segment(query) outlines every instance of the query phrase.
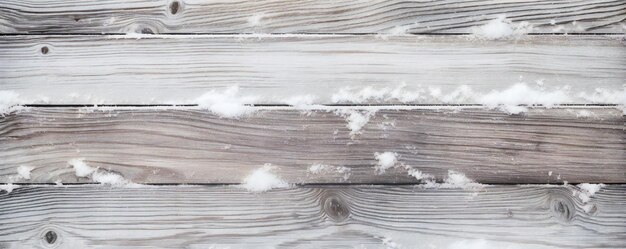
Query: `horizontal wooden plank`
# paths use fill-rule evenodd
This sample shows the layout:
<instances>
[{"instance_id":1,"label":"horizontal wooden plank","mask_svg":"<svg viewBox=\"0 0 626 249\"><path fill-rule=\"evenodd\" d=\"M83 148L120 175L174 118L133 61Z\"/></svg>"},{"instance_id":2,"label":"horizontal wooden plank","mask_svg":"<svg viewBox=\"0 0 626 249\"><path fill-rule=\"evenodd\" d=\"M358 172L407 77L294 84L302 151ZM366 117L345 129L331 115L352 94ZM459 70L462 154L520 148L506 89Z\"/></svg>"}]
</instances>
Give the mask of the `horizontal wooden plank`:
<instances>
[{"instance_id":1,"label":"horizontal wooden plank","mask_svg":"<svg viewBox=\"0 0 626 249\"><path fill-rule=\"evenodd\" d=\"M626 185L604 187L586 203L572 193L580 190L571 186L493 186L476 193L456 189L428 190L413 187L359 186L304 187L251 194L237 187L209 186L126 188L111 188L92 186L64 187L21 187L8 194L0 193L0 247L5 248L222 248L355 248L485 248L626 248Z\"/></svg>"},{"instance_id":2,"label":"horizontal wooden plank","mask_svg":"<svg viewBox=\"0 0 626 249\"><path fill-rule=\"evenodd\" d=\"M349 130L347 116L331 111L261 110L238 119L221 118L197 108L181 108L177 110L137 108L31 108L0 118L0 174L6 179L16 174L16 168L21 165L33 167L32 178L23 182L86 182L87 178L77 178L68 163L71 158L84 158L89 165L117 172L133 182L144 183L239 183L254 170L267 163L277 166L276 174L290 183L397 183L418 182L402 167L388 170L383 174L377 173L375 153L395 152L399 162L441 179L447 175L448 170L456 170L481 183L528 183L585 182L626 183L626 136L622 111L615 109L533 109L518 115L480 109L429 110L425 109L403 110L379 110L373 114L362 112L356 115L367 121L361 130ZM349 176L343 173L313 174L307 170L315 163L350 168Z\"/></svg>"},{"instance_id":3,"label":"horizontal wooden plank","mask_svg":"<svg viewBox=\"0 0 626 249\"><path fill-rule=\"evenodd\" d=\"M399 0L376 0L372 1L352 0L270 0L248 1L198 0L172 0L162 1L140 0L131 1L121 0L104 1L64 0L5 0L0 3L0 32L7 33L115 33L140 32L163 33L250 33L254 32L273 33L368 33L391 32L399 27L413 33L470 33L470 27L482 24L498 15L504 14L517 22L525 21L535 26L534 33L623 33L626 15L626 3L621 0L567 0L563 1L529 0L496 1L484 0L405 1Z\"/></svg>"},{"instance_id":4,"label":"horizontal wooden plank","mask_svg":"<svg viewBox=\"0 0 626 249\"><path fill-rule=\"evenodd\" d=\"M152 38L138 39L119 36L0 36L0 90L15 91L27 103L41 102L57 104L80 103L142 104L149 103L192 103L204 92L238 85L242 96L256 96L255 103L285 103L290 97L307 94L317 96L316 103L333 103L333 96L348 86L354 93L371 86L369 93L395 89L401 94L411 94L418 97L404 101L415 103L476 103L476 96L496 90L503 90L524 81L528 86L552 91L559 87L568 93L572 103L593 103L598 98L589 98L599 89L610 94L620 90L623 95L626 75L626 51L623 36L592 37L570 36L544 36L515 41L478 41L463 37L420 36L379 38L372 36L277 35L273 36L156 36ZM469 86L473 92L459 86Z\"/></svg>"}]
</instances>

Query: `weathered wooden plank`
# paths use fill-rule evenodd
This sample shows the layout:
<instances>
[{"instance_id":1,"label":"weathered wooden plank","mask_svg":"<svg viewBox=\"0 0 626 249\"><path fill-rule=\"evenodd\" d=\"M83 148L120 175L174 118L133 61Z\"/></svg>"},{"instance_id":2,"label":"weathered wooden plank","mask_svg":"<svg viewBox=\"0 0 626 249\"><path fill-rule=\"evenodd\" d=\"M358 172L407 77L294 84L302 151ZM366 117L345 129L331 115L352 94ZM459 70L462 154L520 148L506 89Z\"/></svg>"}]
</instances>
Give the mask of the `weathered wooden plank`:
<instances>
[{"instance_id":1,"label":"weathered wooden plank","mask_svg":"<svg viewBox=\"0 0 626 249\"><path fill-rule=\"evenodd\" d=\"M86 182L87 178L77 178L68 163L71 158L84 158L89 165L117 172L134 182L145 183L239 183L254 170L267 163L277 166L276 174L290 183L396 183L417 182L403 167L387 170L383 175L375 171L375 153L395 152L399 162L442 179L449 170L456 170L481 183L536 183L587 182L626 183L626 136L622 111L614 109L537 109L518 115L480 109L446 110L378 110L357 133L349 129L345 118L333 111L264 110L236 119L220 118L207 111L190 108L175 110L152 110L144 108L113 108L102 111L91 108L32 108L0 118L0 174L6 179L16 174L16 168L21 165L35 167L30 182ZM306 170L314 164L350 167L348 180L345 173L312 174ZM361 117L369 117L366 111Z\"/></svg>"},{"instance_id":2,"label":"weathered wooden plank","mask_svg":"<svg viewBox=\"0 0 626 249\"><path fill-rule=\"evenodd\" d=\"M590 97L599 88L605 92L624 91L624 80L626 76L626 51L623 36L597 37L551 36L533 37L516 41L478 41L463 37L441 37L423 36L378 38L374 36L318 36L281 35L262 38L251 36L159 36L151 39L137 39L119 36L0 36L0 90L16 91L26 102L71 103L193 103L197 97L209 90L239 85L241 95L257 96L256 103L284 103L290 97L307 94L315 95L317 103L333 103L332 95L347 87L352 87L355 92L369 86L376 92L382 88L394 89L404 86L398 93L410 93L418 97L407 101L414 103L477 103L473 96L507 88L519 82L525 82L533 88L538 80L548 92L565 85L573 103L590 103L596 100L580 96L583 92ZM474 94L458 87L462 85L470 86Z\"/></svg>"},{"instance_id":3,"label":"weathered wooden plank","mask_svg":"<svg viewBox=\"0 0 626 249\"><path fill-rule=\"evenodd\" d=\"M344 248L389 248L393 242L400 248L626 248L626 185L609 185L596 194L586 203L577 195L572 195L579 189L571 186L490 186L477 193L455 189L428 190L409 186L351 186L303 187L252 194L234 186L168 186L137 188L111 188L85 185L72 187L21 187L8 194L0 193L0 247L5 248L133 248ZM54 243L49 244L44 237L49 232L56 234Z\"/></svg>"},{"instance_id":4,"label":"weathered wooden plank","mask_svg":"<svg viewBox=\"0 0 626 249\"><path fill-rule=\"evenodd\" d=\"M371 33L388 32L399 27L413 33L468 33L472 26L480 25L500 14L505 14L516 22L527 21L535 26L534 31L540 33L608 33L623 33L626 15L626 3L621 0L574 0L558 1L516 0L510 1L472 0L418 1L386 0L363 1L359 0L286 0L236 1L212 0L159 1L141 0L134 1L118 0L111 1L57 0L8 0L0 2L0 32L7 33L115 33L140 32L165 33L250 33L254 32L275 33Z\"/></svg>"}]
</instances>

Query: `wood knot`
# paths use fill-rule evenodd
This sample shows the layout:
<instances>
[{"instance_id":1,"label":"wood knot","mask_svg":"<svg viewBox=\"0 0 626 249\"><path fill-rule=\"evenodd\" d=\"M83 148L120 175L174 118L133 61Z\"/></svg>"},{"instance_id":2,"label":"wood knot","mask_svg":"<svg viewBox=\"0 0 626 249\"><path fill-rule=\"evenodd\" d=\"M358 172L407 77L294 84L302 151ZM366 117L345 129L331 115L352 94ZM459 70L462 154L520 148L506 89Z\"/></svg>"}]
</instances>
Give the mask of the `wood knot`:
<instances>
[{"instance_id":1,"label":"wood knot","mask_svg":"<svg viewBox=\"0 0 626 249\"><path fill-rule=\"evenodd\" d=\"M42 46L40 50L42 54L47 54L49 52L49 48L46 46Z\"/></svg>"},{"instance_id":2,"label":"wood knot","mask_svg":"<svg viewBox=\"0 0 626 249\"><path fill-rule=\"evenodd\" d=\"M142 29L141 30L141 34L154 34L154 31L152 29L148 28L144 28Z\"/></svg>"},{"instance_id":3,"label":"wood knot","mask_svg":"<svg viewBox=\"0 0 626 249\"><path fill-rule=\"evenodd\" d=\"M573 202L568 198L560 195L556 195L551 197L549 203L549 207L551 212L554 217L562 221L567 222L571 221L575 214L576 210Z\"/></svg>"},{"instance_id":4,"label":"wood knot","mask_svg":"<svg viewBox=\"0 0 626 249\"><path fill-rule=\"evenodd\" d=\"M53 231L47 231L44 235L44 240L49 244L54 244L57 240L57 234Z\"/></svg>"},{"instance_id":5,"label":"wood knot","mask_svg":"<svg viewBox=\"0 0 626 249\"><path fill-rule=\"evenodd\" d=\"M336 222L340 222L345 220L350 216L350 211L348 206L342 199L335 195L331 195L324 199L323 204L323 208L327 216Z\"/></svg>"},{"instance_id":6,"label":"wood knot","mask_svg":"<svg viewBox=\"0 0 626 249\"><path fill-rule=\"evenodd\" d=\"M174 15L178 13L179 12L180 4L178 1L174 1L170 3L169 8L171 14Z\"/></svg>"}]
</instances>

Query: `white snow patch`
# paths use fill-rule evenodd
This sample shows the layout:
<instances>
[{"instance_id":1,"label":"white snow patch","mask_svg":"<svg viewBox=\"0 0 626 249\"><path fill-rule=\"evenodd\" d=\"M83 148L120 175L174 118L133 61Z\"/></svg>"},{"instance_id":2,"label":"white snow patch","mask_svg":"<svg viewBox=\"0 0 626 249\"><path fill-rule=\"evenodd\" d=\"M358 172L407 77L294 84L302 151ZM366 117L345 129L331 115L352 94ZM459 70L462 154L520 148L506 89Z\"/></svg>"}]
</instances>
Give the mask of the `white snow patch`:
<instances>
[{"instance_id":1,"label":"white snow patch","mask_svg":"<svg viewBox=\"0 0 626 249\"><path fill-rule=\"evenodd\" d=\"M599 191L602 187L605 187L605 185L600 183L600 184L581 183L576 186L581 190L579 191L574 190L574 196L578 196L584 204L589 202L591 197L595 195L595 193Z\"/></svg>"},{"instance_id":2,"label":"white snow patch","mask_svg":"<svg viewBox=\"0 0 626 249\"><path fill-rule=\"evenodd\" d=\"M0 185L0 190L5 191L8 193L11 193L14 189L18 188L18 186L13 184L14 183L7 183L9 184Z\"/></svg>"},{"instance_id":3,"label":"white snow patch","mask_svg":"<svg viewBox=\"0 0 626 249\"><path fill-rule=\"evenodd\" d=\"M20 104L19 96L20 95L13 91L0 91L0 115L3 115L8 113L12 111L15 107L16 106Z\"/></svg>"},{"instance_id":4,"label":"white snow patch","mask_svg":"<svg viewBox=\"0 0 626 249\"><path fill-rule=\"evenodd\" d=\"M369 110L371 111L364 110L360 111L351 109L340 109L334 112L344 118L347 122L346 127L351 130L350 134L353 139L355 135L361 134L361 130L369 121L371 117L375 114L375 110Z\"/></svg>"},{"instance_id":5,"label":"white snow patch","mask_svg":"<svg viewBox=\"0 0 626 249\"><path fill-rule=\"evenodd\" d=\"M88 165L84 162L84 158L75 158L69 160L68 164L74 168L77 177L85 177L89 178L94 181L102 184L107 185L118 187L133 187L142 186L139 184L133 183L129 181L122 176L116 173L104 171L105 172L97 171L100 169L92 167Z\"/></svg>"},{"instance_id":6,"label":"white snow patch","mask_svg":"<svg viewBox=\"0 0 626 249\"><path fill-rule=\"evenodd\" d=\"M377 152L373 155L375 155L375 159L379 161L378 162L376 166L376 170L381 173L382 173L386 172L384 171L390 168L395 167L398 162L397 158L398 154L394 152L387 152L379 153Z\"/></svg>"},{"instance_id":7,"label":"white snow patch","mask_svg":"<svg viewBox=\"0 0 626 249\"><path fill-rule=\"evenodd\" d=\"M494 90L487 94L480 97L478 101L481 104L493 109L497 108L512 114L517 114L521 112L527 111L527 107L519 106L520 104L533 105L542 105L549 108L557 104L570 103L571 100L566 91L559 89L552 91L543 91L538 89L534 89L523 83L518 83L505 90L500 91Z\"/></svg>"},{"instance_id":8,"label":"white snow patch","mask_svg":"<svg viewBox=\"0 0 626 249\"><path fill-rule=\"evenodd\" d=\"M289 187L289 184L271 172L276 168L270 164L266 164L260 168L255 170L243 180L241 187L251 192L264 192L276 188L285 188Z\"/></svg>"},{"instance_id":9,"label":"white snow patch","mask_svg":"<svg viewBox=\"0 0 626 249\"><path fill-rule=\"evenodd\" d=\"M195 100L200 108L206 109L219 116L229 118L236 118L253 112L254 108L245 104L254 103L257 98L252 96L239 96L239 86L233 86L221 91L214 90L207 92Z\"/></svg>"},{"instance_id":10,"label":"white snow patch","mask_svg":"<svg viewBox=\"0 0 626 249\"><path fill-rule=\"evenodd\" d=\"M68 164L73 167L75 171L75 175L78 177L88 177L96 171L96 168L89 166L84 162L84 158L73 158L68 161Z\"/></svg>"},{"instance_id":11,"label":"white snow patch","mask_svg":"<svg viewBox=\"0 0 626 249\"><path fill-rule=\"evenodd\" d=\"M505 15L499 15L494 19L481 26L475 27L472 28L472 34L476 37L481 39L492 40L498 40L515 38L519 38L528 33L532 31L532 27L529 23L524 21L514 24L511 20L507 19Z\"/></svg>"},{"instance_id":12,"label":"white snow patch","mask_svg":"<svg viewBox=\"0 0 626 249\"><path fill-rule=\"evenodd\" d=\"M406 89L406 83L403 82L394 88L384 87L380 88L376 88L369 86L361 88L357 88L348 86L339 89L339 91L333 94L331 98L333 103L354 103L377 102L382 102L397 101L405 103L415 101L420 98L420 91L409 91Z\"/></svg>"},{"instance_id":13,"label":"white snow patch","mask_svg":"<svg viewBox=\"0 0 626 249\"><path fill-rule=\"evenodd\" d=\"M21 166L17 167L17 172L20 178L27 179L27 180L31 179L31 171L35 168L31 166L19 165Z\"/></svg>"}]
</instances>

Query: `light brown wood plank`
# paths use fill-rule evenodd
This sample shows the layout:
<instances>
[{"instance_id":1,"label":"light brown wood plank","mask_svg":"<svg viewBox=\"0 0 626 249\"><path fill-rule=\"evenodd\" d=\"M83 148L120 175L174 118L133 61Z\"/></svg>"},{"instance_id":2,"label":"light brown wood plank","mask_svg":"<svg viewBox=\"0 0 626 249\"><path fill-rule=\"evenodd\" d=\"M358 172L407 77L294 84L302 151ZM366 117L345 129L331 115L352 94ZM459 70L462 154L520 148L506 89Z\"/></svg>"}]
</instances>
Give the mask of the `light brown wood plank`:
<instances>
[{"instance_id":1,"label":"light brown wood plank","mask_svg":"<svg viewBox=\"0 0 626 249\"><path fill-rule=\"evenodd\" d=\"M24 187L16 189L10 194L0 193L0 247L6 248L273 248L362 248L389 248L381 240L389 240L402 248L466 248L472 244L485 243L481 248L626 248L626 187L622 185L607 186L598 192L586 203L572 193L579 190L571 186L498 186L488 187L477 193L454 189L428 190L413 186L349 186L303 187L252 194L233 186L168 186L122 189L83 185L68 187ZM50 246L43 236L49 232L56 233L56 241ZM335 209L324 208L327 202L335 203ZM584 211L587 204L594 207L589 213ZM455 243L459 243L465 247L451 247Z\"/></svg>"},{"instance_id":2,"label":"light brown wood plank","mask_svg":"<svg viewBox=\"0 0 626 249\"><path fill-rule=\"evenodd\" d=\"M363 1L359 0L271 0L249 1L197 0L163 0L159 1L141 0L86 1L82 0L8 0L0 2L0 32L7 33L115 33L140 32L163 33L369 33L388 32L397 27L402 27L413 33L469 33L472 26L480 25L500 14L505 14L516 22L527 21L535 26L534 33L623 33L626 19L626 3L621 0L574 0L558 1L516 0L510 1L470 0L418 1L386 0Z\"/></svg>"},{"instance_id":3,"label":"light brown wood plank","mask_svg":"<svg viewBox=\"0 0 626 249\"><path fill-rule=\"evenodd\" d=\"M90 180L76 177L67 162L73 158L83 158L92 166L117 172L134 182L143 183L239 183L254 170L267 163L277 166L276 174L290 183L405 183L418 181L401 168L377 174L375 152L396 152L400 162L442 179L449 170L456 170L481 183L536 183L589 182L620 183L626 182L626 136L622 111L615 109L532 109L527 113L516 115L480 109L448 110L378 110L361 130L361 134L351 136L345 118L331 111L264 110L236 119L221 118L197 108L183 108L179 110L152 110L144 108L113 108L103 111L91 108L33 108L0 118L0 174L6 179L16 174L16 168L21 165L35 167L30 182L84 182ZM313 164L325 164L351 168L349 179L340 173L312 174L306 170ZM586 117L576 117L581 113L586 113Z\"/></svg>"},{"instance_id":4,"label":"light brown wood plank","mask_svg":"<svg viewBox=\"0 0 626 249\"><path fill-rule=\"evenodd\" d=\"M55 104L88 103L96 104L190 103L207 91L239 85L241 96L257 96L255 103L285 103L290 97L307 94L317 96L316 103L333 103L333 95L350 86L355 92L371 86L375 92L383 88L395 89L405 85L400 92L418 95L409 103L476 103L476 97L494 90L504 90L522 81L532 88L544 88L548 91L569 86L567 93L572 103L590 103L598 100L580 95L592 96L600 89L611 94L625 93L624 80L626 76L626 51L623 36L551 36L531 37L517 41L478 41L462 36L421 36L378 38L374 36L325 36L278 35L259 38L252 36L156 36L152 38L139 39L120 36L0 36L0 90L13 91L19 94L24 103L42 102ZM475 92L469 96L446 99L442 97L453 93L464 84ZM433 95L432 88L439 88L442 95ZM538 81L543 82L541 87L536 85ZM386 103L395 100L381 100Z\"/></svg>"}]
</instances>

